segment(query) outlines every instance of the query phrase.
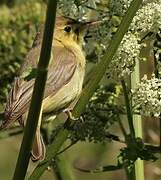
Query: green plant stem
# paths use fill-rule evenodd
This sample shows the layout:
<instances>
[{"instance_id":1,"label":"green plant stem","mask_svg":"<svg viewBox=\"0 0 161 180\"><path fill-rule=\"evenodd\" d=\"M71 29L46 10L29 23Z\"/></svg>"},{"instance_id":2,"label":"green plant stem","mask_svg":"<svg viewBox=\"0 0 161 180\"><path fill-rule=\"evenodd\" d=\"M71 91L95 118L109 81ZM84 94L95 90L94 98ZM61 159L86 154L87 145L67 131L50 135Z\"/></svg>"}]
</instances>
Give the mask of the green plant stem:
<instances>
[{"instance_id":1,"label":"green plant stem","mask_svg":"<svg viewBox=\"0 0 161 180\"><path fill-rule=\"evenodd\" d=\"M135 170L136 180L144 180L144 161L140 159L137 159L135 163ZM143 138L142 133L142 120L140 115L133 115L134 125L136 136L137 137Z\"/></svg>"},{"instance_id":2,"label":"green plant stem","mask_svg":"<svg viewBox=\"0 0 161 180\"><path fill-rule=\"evenodd\" d=\"M158 68L158 61L155 55L157 52L158 51L154 50L154 70L155 76L156 78L160 78ZM161 114L159 117L159 123L160 137L160 152L161 150ZM156 42L158 39L156 35L156 37ZM155 42L154 45L155 47ZM154 47L154 49L155 49L155 48Z\"/></svg>"},{"instance_id":3,"label":"green plant stem","mask_svg":"<svg viewBox=\"0 0 161 180\"><path fill-rule=\"evenodd\" d=\"M135 132L136 137L141 137L139 138L143 139L142 128L142 119L140 115L138 115L134 114L133 116L133 120ZM136 64L134 68L134 72L132 73L131 80L131 88L133 89L138 85L136 84L140 83L140 68L139 61L136 61ZM144 180L144 161L140 159L138 159L135 163L135 172L136 180Z\"/></svg>"},{"instance_id":4,"label":"green plant stem","mask_svg":"<svg viewBox=\"0 0 161 180\"><path fill-rule=\"evenodd\" d=\"M160 146L157 146L145 143L145 146L147 150L153 153L160 153Z\"/></svg>"},{"instance_id":5,"label":"green plant stem","mask_svg":"<svg viewBox=\"0 0 161 180\"><path fill-rule=\"evenodd\" d=\"M66 151L76 144L78 141L74 141L76 142L73 142L69 145L65 147L56 154L58 155L64 153Z\"/></svg>"},{"instance_id":6,"label":"green plant stem","mask_svg":"<svg viewBox=\"0 0 161 180\"><path fill-rule=\"evenodd\" d=\"M38 61L37 76L35 82L32 98L28 116L27 121L24 132L24 134L19 154L13 178L13 180L19 180L17 179L23 180L25 177L27 170L29 162L30 157L30 153L36 130L40 113L41 107L47 76L47 68L49 63L50 57L51 47L53 38L53 34L55 22L56 13L57 1L55 0L49 0L48 5L45 27L44 36L42 44L42 48L41 50L39 62Z\"/></svg>"},{"instance_id":7,"label":"green plant stem","mask_svg":"<svg viewBox=\"0 0 161 180\"><path fill-rule=\"evenodd\" d=\"M124 135L124 136L126 140L127 135L126 131L120 118L118 120L119 125L123 135Z\"/></svg>"},{"instance_id":8,"label":"green plant stem","mask_svg":"<svg viewBox=\"0 0 161 180\"><path fill-rule=\"evenodd\" d=\"M87 103L92 96L96 89L99 83L106 71L108 66L112 59L124 35L127 31L130 24L133 18L142 2L142 0L133 0L131 4L118 29L118 30L114 36L105 54L102 59L93 69L93 73L91 73L90 78L91 79L84 88L80 98L73 110L73 116L78 118L85 109ZM67 138L70 132L68 128L65 126L70 127L71 125L70 120L67 120L64 125L64 126L65 127L60 130L52 144L48 148L45 160L38 165L33 172L29 178L29 180L36 180L40 178L40 177L46 169L50 164L51 160L55 157L58 151Z\"/></svg>"},{"instance_id":9,"label":"green plant stem","mask_svg":"<svg viewBox=\"0 0 161 180\"><path fill-rule=\"evenodd\" d=\"M134 139L135 137L135 132L133 122L133 120L131 108L131 104L129 100L128 91L124 80L121 80L122 85L124 94L125 102L127 113L128 122L130 130L131 137Z\"/></svg>"},{"instance_id":10,"label":"green plant stem","mask_svg":"<svg viewBox=\"0 0 161 180\"><path fill-rule=\"evenodd\" d=\"M74 122L72 121L68 118L66 122L65 122L63 127L60 130L55 138L53 142L47 149L47 151L46 156L44 161L40 162L33 172L29 178L29 180L36 180L40 178L40 177L50 164L52 162L52 158L54 158L57 154L60 148L63 144L67 138L69 134L70 130L70 129L72 126Z\"/></svg>"},{"instance_id":11,"label":"green plant stem","mask_svg":"<svg viewBox=\"0 0 161 180\"><path fill-rule=\"evenodd\" d=\"M161 151L161 115L159 118L159 125L160 137L160 153Z\"/></svg>"},{"instance_id":12,"label":"green plant stem","mask_svg":"<svg viewBox=\"0 0 161 180\"><path fill-rule=\"evenodd\" d=\"M124 96L126 109L127 111L127 117L130 130L130 134L132 138L133 142L135 139L135 132L133 122L133 118L131 108L131 104L129 98L128 91L124 80L121 80L122 85L123 89ZM135 172L135 168L134 170L130 170L130 172L128 168L125 168L125 169L127 180L136 180Z\"/></svg>"},{"instance_id":13,"label":"green plant stem","mask_svg":"<svg viewBox=\"0 0 161 180\"><path fill-rule=\"evenodd\" d=\"M56 168L57 172L58 170L59 175L61 178L61 180L76 180L76 179L73 172L72 173L72 168L71 164L67 161L67 158L66 158L64 153L63 153L59 155L58 155L55 160Z\"/></svg>"},{"instance_id":14,"label":"green plant stem","mask_svg":"<svg viewBox=\"0 0 161 180\"><path fill-rule=\"evenodd\" d=\"M129 171L128 168L125 168L126 175L126 179L129 180L138 180L136 179L135 178L135 172L133 170Z\"/></svg>"},{"instance_id":15,"label":"green plant stem","mask_svg":"<svg viewBox=\"0 0 161 180\"><path fill-rule=\"evenodd\" d=\"M9 138L9 137L18 135L22 133L23 131L24 130L20 127L15 128L17 127L9 129L6 131L4 131L0 132L0 140L5 138Z\"/></svg>"}]
</instances>

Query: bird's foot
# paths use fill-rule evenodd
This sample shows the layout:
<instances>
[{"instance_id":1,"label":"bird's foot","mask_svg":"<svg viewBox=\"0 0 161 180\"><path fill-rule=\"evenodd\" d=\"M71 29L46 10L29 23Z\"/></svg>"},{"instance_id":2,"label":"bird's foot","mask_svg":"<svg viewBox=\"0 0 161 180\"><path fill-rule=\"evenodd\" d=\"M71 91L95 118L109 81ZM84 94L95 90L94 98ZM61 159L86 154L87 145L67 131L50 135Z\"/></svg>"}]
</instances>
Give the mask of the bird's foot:
<instances>
[{"instance_id":1,"label":"bird's foot","mask_svg":"<svg viewBox=\"0 0 161 180\"><path fill-rule=\"evenodd\" d=\"M69 118L74 121L78 120L80 118L75 118L72 114L72 110L74 109L68 109L64 110L64 111Z\"/></svg>"}]
</instances>

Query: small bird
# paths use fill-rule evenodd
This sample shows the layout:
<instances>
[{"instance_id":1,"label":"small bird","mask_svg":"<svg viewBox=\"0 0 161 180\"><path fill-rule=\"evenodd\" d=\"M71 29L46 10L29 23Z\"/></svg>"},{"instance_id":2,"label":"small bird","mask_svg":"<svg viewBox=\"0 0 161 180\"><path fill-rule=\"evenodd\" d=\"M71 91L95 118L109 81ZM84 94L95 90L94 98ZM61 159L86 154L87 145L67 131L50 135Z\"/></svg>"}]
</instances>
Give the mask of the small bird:
<instances>
[{"instance_id":1,"label":"small bird","mask_svg":"<svg viewBox=\"0 0 161 180\"><path fill-rule=\"evenodd\" d=\"M42 113L46 113L53 112L56 114L64 110L68 109L72 102L74 102L79 96L81 92L85 71L86 60L82 48L84 30L85 30L89 23L81 22L76 21L70 18L60 16L56 18L56 22L54 34L50 61L48 69L48 74L47 79L42 106ZM37 67L37 65L40 53L43 36L43 29L39 32L38 32L36 36L31 49L27 55L23 64L21 68L19 77L15 78L11 91L10 91L5 110L5 119L0 128L3 129L8 127L13 122L17 121L24 126L26 117L29 109L35 79L28 80L27 82L24 78L30 73L32 69ZM42 138L40 133L41 119L40 120L37 129L31 153L31 159L35 161L44 159L45 153L45 146Z\"/></svg>"}]
</instances>

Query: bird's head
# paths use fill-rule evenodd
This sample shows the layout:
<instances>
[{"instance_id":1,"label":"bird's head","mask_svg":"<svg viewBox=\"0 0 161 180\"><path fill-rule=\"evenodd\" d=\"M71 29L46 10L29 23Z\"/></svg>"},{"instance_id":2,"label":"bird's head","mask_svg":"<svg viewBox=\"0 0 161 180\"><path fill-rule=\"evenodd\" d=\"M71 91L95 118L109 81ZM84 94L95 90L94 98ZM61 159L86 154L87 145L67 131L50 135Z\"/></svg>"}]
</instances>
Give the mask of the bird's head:
<instances>
[{"instance_id":1,"label":"bird's head","mask_svg":"<svg viewBox=\"0 0 161 180\"><path fill-rule=\"evenodd\" d=\"M73 41L80 45L82 44L85 32L88 28L98 23L96 22L91 22L77 21L71 18L61 16L56 18L56 24L55 28L54 37L55 38L62 41L69 41L73 42Z\"/></svg>"}]
</instances>

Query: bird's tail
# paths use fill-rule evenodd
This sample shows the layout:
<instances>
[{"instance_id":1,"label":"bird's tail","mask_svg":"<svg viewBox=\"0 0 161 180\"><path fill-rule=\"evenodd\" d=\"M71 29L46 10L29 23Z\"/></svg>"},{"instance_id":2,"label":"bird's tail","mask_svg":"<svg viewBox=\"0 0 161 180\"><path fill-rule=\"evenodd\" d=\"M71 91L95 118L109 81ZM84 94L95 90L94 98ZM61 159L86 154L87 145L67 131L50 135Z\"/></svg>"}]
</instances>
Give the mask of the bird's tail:
<instances>
[{"instance_id":1,"label":"bird's tail","mask_svg":"<svg viewBox=\"0 0 161 180\"><path fill-rule=\"evenodd\" d=\"M31 154L31 160L35 162L35 161L42 160L44 159L46 150L45 145L43 141L43 139L40 133L40 129L37 129L35 136L35 139L34 140L32 149Z\"/></svg>"}]
</instances>

